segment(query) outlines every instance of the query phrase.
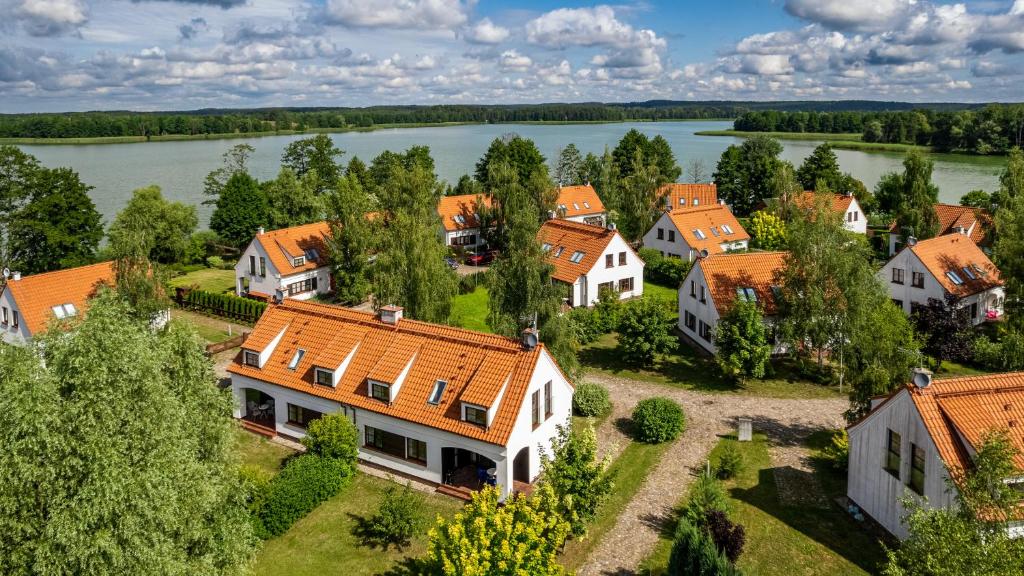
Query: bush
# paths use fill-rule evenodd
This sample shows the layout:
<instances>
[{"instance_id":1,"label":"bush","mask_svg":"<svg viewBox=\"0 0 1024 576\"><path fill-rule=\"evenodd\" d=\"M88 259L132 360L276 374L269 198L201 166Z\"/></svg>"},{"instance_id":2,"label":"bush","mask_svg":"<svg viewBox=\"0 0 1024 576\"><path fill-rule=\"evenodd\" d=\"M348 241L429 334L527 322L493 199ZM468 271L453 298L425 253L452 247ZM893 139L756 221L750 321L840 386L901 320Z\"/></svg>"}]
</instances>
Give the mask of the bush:
<instances>
[{"instance_id":1,"label":"bush","mask_svg":"<svg viewBox=\"0 0 1024 576\"><path fill-rule=\"evenodd\" d=\"M211 268L216 269L224 269L224 261L222 257L216 256L209 256L206 260L207 265Z\"/></svg>"},{"instance_id":2,"label":"bush","mask_svg":"<svg viewBox=\"0 0 1024 576\"><path fill-rule=\"evenodd\" d=\"M700 524L710 511L728 512L728 500L721 483L708 473L702 472L694 482L690 490L688 501L683 514L686 519L695 524Z\"/></svg>"},{"instance_id":3,"label":"bush","mask_svg":"<svg viewBox=\"0 0 1024 576\"><path fill-rule=\"evenodd\" d=\"M736 447L731 442L724 445L716 467L716 476L721 479L729 479L734 477L741 471L743 463L742 456Z\"/></svg>"},{"instance_id":4,"label":"bush","mask_svg":"<svg viewBox=\"0 0 1024 576\"><path fill-rule=\"evenodd\" d=\"M601 336L614 331L619 323L623 306L618 293L613 290L606 290L601 292L598 300L593 308L580 307L571 309L568 313L569 326L579 344L587 344L596 340Z\"/></svg>"},{"instance_id":5,"label":"bush","mask_svg":"<svg viewBox=\"0 0 1024 576\"><path fill-rule=\"evenodd\" d=\"M671 288L678 288L692 265L680 258L662 256L659 251L649 248L641 248L638 255L645 261L644 278L652 283Z\"/></svg>"},{"instance_id":6,"label":"bush","mask_svg":"<svg viewBox=\"0 0 1024 576\"><path fill-rule=\"evenodd\" d=\"M673 546L671 551L667 573L672 576L738 576L742 574L729 560L725 555L719 552L709 533L696 526L685 518L681 518L676 529Z\"/></svg>"},{"instance_id":7,"label":"bush","mask_svg":"<svg viewBox=\"0 0 1024 576\"><path fill-rule=\"evenodd\" d=\"M718 551L726 556L730 562L735 563L741 554L745 543L745 530L742 525L732 522L724 512L717 510L711 510L705 516L703 526L708 532Z\"/></svg>"},{"instance_id":8,"label":"bush","mask_svg":"<svg viewBox=\"0 0 1024 576\"><path fill-rule=\"evenodd\" d=\"M294 459L276 476L270 482L261 498L254 505L254 521L256 534L265 539L283 534L297 521L316 508L319 504L337 494L350 479L353 473L353 468L340 460L322 457L311 454L304 454Z\"/></svg>"},{"instance_id":9,"label":"bush","mask_svg":"<svg viewBox=\"0 0 1024 576\"><path fill-rule=\"evenodd\" d=\"M996 371L1015 371L1024 369L1024 335L1014 330L1007 330L1002 333L998 342L994 342L984 335L975 339L972 344L974 360L986 369Z\"/></svg>"},{"instance_id":10,"label":"bush","mask_svg":"<svg viewBox=\"0 0 1024 576\"><path fill-rule=\"evenodd\" d=\"M489 280L489 271L479 271L459 277L459 294L468 294L474 292L478 286L482 286L486 287Z\"/></svg>"},{"instance_id":11,"label":"bush","mask_svg":"<svg viewBox=\"0 0 1024 576\"><path fill-rule=\"evenodd\" d=\"M578 416L593 417L605 414L612 407L607 389L597 384L585 382L578 384L573 395L573 410Z\"/></svg>"},{"instance_id":12,"label":"bush","mask_svg":"<svg viewBox=\"0 0 1024 576\"><path fill-rule=\"evenodd\" d=\"M675 440L683 430L685 418L681 407L671 399L659 397L645 399L639 402L633 411L632 418L638 440L650 443L660 443Z\"/></svg>"},{"instance_id":13,"label":"bush","mask_svg":"<svg viewBox=\"0 0 1024 576\"><path fill-rule=\"evenodd\" d=\"M414 492L409 483L399 492L397 485L390 485L386 488L376 513L363 523L361 530L364 541L382 543L386 549L388 544L394 544L400 546L407 544L413 537L421 533L425 526L425 520L420 511L423 504L423 497Z\"/></svg>"},{"instance_id":14,"label":"bush","mask_svg":"<svg viewBox=\"0 0 1024 576\"><path fill-rule=\"evenodd\" d=\"M822 452L824 457L828 460L832 467L838 470L847 470L849 461L849 441L847 431L844 429L833 432L829 445L824 448Z\"/></svg>"},{"instance_id":15,"label":"bush","mask_svg":"<svg viewBox=\"0 0 1024 576\"><path fill-rule=\"evenodd\" d=\"M349 466L355 468L358 456L359 434L354 424L341 412L325 415L309 423L305 437L302 439L302 443L310 453L324 458L337 459Z\"/></svg>"},{"instance_id":16,"label":"bush","mask_svg":"<svg viewBox=\"0 0 1024 576\"><path fill-rule=\"evenodd\" d=\"M642 298L630 302L623 307L618 328L619 334L617 351L625 362L635 365L648 366L655 361L657 355L674 351L678 344L678 340L674 333L675 320L663 302L653 298Z\"/></svg>"}]
</instances>

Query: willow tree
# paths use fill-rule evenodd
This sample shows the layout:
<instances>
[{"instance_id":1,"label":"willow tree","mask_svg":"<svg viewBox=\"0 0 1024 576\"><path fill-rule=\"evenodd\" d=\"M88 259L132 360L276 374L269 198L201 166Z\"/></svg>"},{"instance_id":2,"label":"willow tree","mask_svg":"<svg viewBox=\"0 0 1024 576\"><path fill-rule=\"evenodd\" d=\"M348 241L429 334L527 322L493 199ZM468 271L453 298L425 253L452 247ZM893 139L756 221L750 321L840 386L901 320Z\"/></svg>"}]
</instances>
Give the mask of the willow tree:
<instances>
[{"instance_id":1,"label":"willow tree","mask_svg":"<svg viewBox=\"0 0 1024 576\"><path fill-rule=\"evenodd\" d=\"M370 290L369 273L369 259L375 224L367 219L367 214L372 204L371 199L361 184L356 173L339 178L335 191L326 196L328 222L331 228L331 236L327 243L335 294L339 302L352 305L359 304L365 300Z\"/></svg>"},{"instance_id":2,"label":"willow tree","mask_svg":"<svg viewBox=\"0 0 1024 576\"><path fill-rule=\"evenodd\" d=\"M173 574L242 574L248 566L255 546L234 451L231 394L217 386L213 368L193 330L177 322L158 334L130 315L127 306L111 291L103 291L92 303L86 316L73 330L52 330L36 348L0 346L0 523L0 574Z\"/></svg>"}]
</instances>

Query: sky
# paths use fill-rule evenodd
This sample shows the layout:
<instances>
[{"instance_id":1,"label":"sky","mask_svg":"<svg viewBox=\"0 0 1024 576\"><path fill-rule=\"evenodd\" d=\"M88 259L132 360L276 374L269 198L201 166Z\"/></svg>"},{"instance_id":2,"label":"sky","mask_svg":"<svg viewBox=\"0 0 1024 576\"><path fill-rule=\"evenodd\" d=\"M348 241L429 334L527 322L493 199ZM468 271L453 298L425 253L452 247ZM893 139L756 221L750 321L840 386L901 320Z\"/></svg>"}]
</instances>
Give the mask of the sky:
<instances>
[{"instance_id":1,"label":"sky","mask_svg":"<svg viewBox=\"0 0 1024 576\"><path fill-rule=\"evenodd\" d=\"M1021 101L1024 76L1024 0L999 0L955 3L926 0L726 0L696 1L642 0L633 3L601 4L563 0L65 0L0 0L0 112L110 110L176 110L222 107L578 102L582 101L848 99L948 102Z\"/></svg>"}]
</instances>

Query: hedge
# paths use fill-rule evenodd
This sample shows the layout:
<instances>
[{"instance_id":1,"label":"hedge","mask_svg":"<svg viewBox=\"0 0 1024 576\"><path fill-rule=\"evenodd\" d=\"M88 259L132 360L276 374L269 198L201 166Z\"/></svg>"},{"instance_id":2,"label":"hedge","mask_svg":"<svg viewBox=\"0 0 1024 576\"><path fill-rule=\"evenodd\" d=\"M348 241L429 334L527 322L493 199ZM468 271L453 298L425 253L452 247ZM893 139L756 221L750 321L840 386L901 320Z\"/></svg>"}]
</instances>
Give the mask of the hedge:
<instances>
[{"instance_id":1,"label":"hedge","mask_svg":"<svg viewBox=\"0 0 1024 576\"><path fill-rule=\"evenodd\" d=\"M259 537L266 539L283 534L297 521L305 516L323 502L337 494L350 480L354 472L353 468L342 460L305 454L295 458L255 496L251 507L255 532Z\"/></svg>"},{"instance_id":2,"label":"hedge","mask_svg":"<svg viewBox=\"0 0 1024 576\"><path fill-rule=\"evenodd\" d=\"M189 290L178 303L183 307L247 322L254 323L260 318L267 306L265 302L239 297L229 294L222 294L199 290Z\"/></svg>"}]
</instances>

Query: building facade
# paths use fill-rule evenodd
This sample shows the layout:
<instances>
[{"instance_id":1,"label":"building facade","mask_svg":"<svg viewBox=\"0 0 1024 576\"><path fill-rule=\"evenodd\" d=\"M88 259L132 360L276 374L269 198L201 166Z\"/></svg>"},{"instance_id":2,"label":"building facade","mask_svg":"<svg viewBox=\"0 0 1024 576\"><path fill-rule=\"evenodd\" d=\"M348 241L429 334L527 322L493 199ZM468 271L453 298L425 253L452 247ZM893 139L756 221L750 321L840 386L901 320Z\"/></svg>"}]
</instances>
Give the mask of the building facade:
<instances>
[{"instance_id":1,"label":"building facade","mask_svg":"<svg viewBox=\"0 0 1024 576\"><path fill-rule=\"evenodd\" d=\"M485 244L485 241L482 234L480 208L477 203L478 197L474 195L443 196L438 202L438 211L442 224L442 232L446 245L472 251ZM490 206L489 198L481 197L486 207Z\"/></svg>"},{"instance_id":2,"label":"building facade","mask_svg":"<svg viewBox=\"0 0 1024 576\"><path fill-rule=\"evenodd\" d=\"M88 302L102 285L112 287L116 284L112 261L26 276L16 272L7 281L0 293L0 340L12 344L24 344L29 342L38 334L46 330L51 322L72 319L87 311Z\"/></svg>"},{"instance_id":3,"label":"building facade","mask_svg":"<svg viewBox=\"0 0 1024 576\"><path fill-rule=\"evenodd\" d=\"M564 302L571 307L589 307L597 302L602 291L614 289L622 300L643 295L643 278L644 262L620 235L613 225L599 227L561 219L553 219L545 222L538 233L538 238L550 264L554 267L553 277L565 290Z\"/></svg>"},{"instance_id":4,"label":"building facade","mask_svg":"<svg viewBox=\"0 0 1024 576\"><path fill-rule=\"evenodd\" d=\"M559 218L600 227L607 226L607 212L599 196L590 184L573 186L560 186L558 192L558 198L556 202L556 214Z\"/></svg>"},{"instance_id":5,"label":"building facade","mask_svg":"<svg viewBox=\"0 0 1024 576\"><path fill-rule=\"evenodd\" d=\"M261 228L242 254L235 267L236 291L237 295L250 295L268 300L280 301L286 298L306 299L331 291L331 278L326 246L330 233L330 227L325 221L271 231L265 231Z\"/></svg>"},{"instance_id":6,"label":"building facade","mask_svg":"<svg viewBox=\"0 0 1024 576\"><path fill-rule=\"evenodd\" d=\"M648 232L643 237L643 247L658 250L664 256L684 259L692 262L703 254L710 255L739 250L744 250L748 247L750 236L733 215L727 206L717 204L708 206L677 209L663 213Z\"/></svg>"}]
</instances>

